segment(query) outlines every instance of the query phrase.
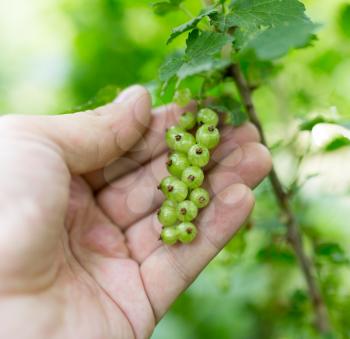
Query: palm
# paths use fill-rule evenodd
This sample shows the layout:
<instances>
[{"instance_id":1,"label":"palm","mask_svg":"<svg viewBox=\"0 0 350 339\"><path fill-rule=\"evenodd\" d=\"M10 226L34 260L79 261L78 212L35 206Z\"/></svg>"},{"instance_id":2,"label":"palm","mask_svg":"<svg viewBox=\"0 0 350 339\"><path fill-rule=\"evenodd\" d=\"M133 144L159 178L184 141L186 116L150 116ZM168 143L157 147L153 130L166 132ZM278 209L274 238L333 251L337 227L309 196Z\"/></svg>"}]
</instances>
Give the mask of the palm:
<instances>
[{"instance_id":1,"label":"palm","mask_svg":"<svg viewBox=\"0 0 350 339\"><path fill-rule=\"evenodd\" d=\"M34 140L25 152L18 146L18 154L29 167L19 169L18 177L23 178L24 191L28 190L28 195L43 202L39 209L29 210L33 228L26 238L28 244L17 250L21 255L17 268L12 265L4 272L14 279L2 283L1 291L19 294L15 302L21 306L23 316L32 320L26 334L17 337L36 337L34 332L43 326L60 338L145 338L150 335L156 323L164 314L174 300L191 282L231 236L248 215L253 205L253 199L240 183L255 186L269 170L270 164L267 152L258 145L256 132L249 124L225 135L215 155L217 163L213 163L209 171L207 184L213 196L212 205L202 212L198 221L200 232L195 242L189 246L165 247L158 241L160 226L156 220L155 211L163 198L156 189L157 183L165 174L165 146L160 142L163 128L152 128L145 134L144 147L136 147L123 159L119 159L104 172L98 171L85 177L71 176L63 160L51 146ZM24 212L15 217L19 220L28 220L27 210L20 205L19 210ZM155 116L153 124L160 124L160 118L166 125L172 121ZM236 197L228 193L227 187L235 183ZM22 236L14 231L10 234L14 242ZM101 178L107 176L112 184L106 185ZM136 169L129 165L137 162L144 164ZM10 261L11 249L3 252ZM6 321L6 313L0 304L1 314ZM1 337L10 337L4 329ZM37 187L31 186L32 182L41 182ZM13 285L20 278L20 284Z\"/></svg>"}]
</instances>

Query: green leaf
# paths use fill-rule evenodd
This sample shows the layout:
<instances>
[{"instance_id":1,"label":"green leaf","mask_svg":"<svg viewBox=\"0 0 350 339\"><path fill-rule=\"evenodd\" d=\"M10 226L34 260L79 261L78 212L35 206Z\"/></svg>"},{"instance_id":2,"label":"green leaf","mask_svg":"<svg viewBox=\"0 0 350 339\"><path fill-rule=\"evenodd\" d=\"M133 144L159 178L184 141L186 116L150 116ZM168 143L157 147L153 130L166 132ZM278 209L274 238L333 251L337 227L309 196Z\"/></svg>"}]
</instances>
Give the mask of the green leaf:
<instances>
[{"instance_id":1,"label":"green leaf","mask_svg":"<svg viewBox=\"0 0 350 339\"><path fill-rule=\"evenodd\" d=\"M223 60L209 56L202 56L202 57L194 59L182 65L177 74L180 79L184 79L187 77L200 74L205 72L219 70L226 68L231 62L227 60Z\"/></svg>"},{"instance_id":2,"label":"green leaf","mask_svg":"<svg viewBox=\"0 0 350 339\"><path fill-rule=\"evenodd\" d=\"M230 63L230 61L221 59L215 55L219 54L224 46L232 42L232 37L224 33L201 31L194 29L189 35L187 41L187 46L185 54L185 60L186 60L179 70L177 75L181 79L194 75L209 71L210 71L226 68Z\"/></svg>"},{"instance_id":3,"label":"green leaf","mask_svg":"<svg viewBox=\"0 0 350 339\"><path fill-rule=\"evenodd\" d=\"M318 115L309 119L305 119L299 126L299 129L302 131L310 131L314 128L313 127L320 123L332 123L336 122L334 120L321 115Z\"/></svg>"},{"instance_id":4,"label":"green leaf","mask_svg":"<svg viewBox=\"0 0 350 339\"><path fill-rule=\"evenodd\" d=\"M213 55L220 52L223 47L229 43L231 43L233 39L232 37L223 33L211 32L195 30L190 33L187 41L186 58L190 60L193 59L200 59L208 55Z\"/></svg>"},{"instance_id":5,"label":"green leaf","mask_svg":"<svg viewBox=\"0 0 350 339\"><path fill-rule=\"evenodd\" d=\"M349 260L346 255L344 251L339 244L335 243L324 243L319 245L318 245L315 250L315 254L318 256L323 257L334 263L341 264L345 264L349 263Z\"/></svg>"},{"instance_id":6,"label":"green leaf","mask_svg":"<svg viewBox=\"0 0 350 339\"><path fill-rule=\"evenodd\" d=\"M176 38L182 34L193 29L197 27L198 24L204 17L212 15L212 14L217 12L217 9L212 6L203 10L198 16L187 22L173 29L171 34L167 42L167 44L169 44Z\"/></svg>"},{"instance_id":7,"label":"green leaf","mask_svg":"<svg viewBox=\"0 0 350 339\"><path fill-rule=\"evenodd\" d=\"M179 6L183 0L172 0L168 1L164 1L158 2L152 4L153 9L156 14L162 16L167 14L173 11L179 10Z\"/></svg>"},{"instance_id":8,"label":"green leaf","mask_svg":"<svg viewBox=\"0 0 350 339\"><path fill-rule=\"evenodd\" d=\"M232 15L226 15L222 13L214 13L210 15L211 23L214 26L220 31L223 32L227 30L232 27L237 26L236 19L237 18Z\"/></svg>"},{"instance_id":9,"label":"green leaf","mask_svg":"<svg viewBox=\"0 0 350 339\"><path fill-rule=\"evenodd\" d=\"M260 59L264 60L275 59L287 53L290 49L304 47L311 41L314 35L317 25L313 24L305 14L305 8L303 4L296 0L237 0L232 3L231 10L227 15L215 13L211 15L211 22L215 27L221 31L226 31L230 28L235 27L235 47L239 50L244 50L245 54L248 50L253 50Z\"/></svg>"},{"instance_id":10,"label":"green leaf","mask_svg":"<svg viewBox=\"0 0 350 339\"><path fill-rule=\"evenodd\" d=\"M227 44L232 42L232 37L223 33L211 32L203 32L196 29L191 31L186 42L187 46L185 55L175 54L169 57L160 69L160 80L166 82L175 76L182 79L205 72L223 69L229 65L231 61L221 59L219 55L223 47Z\"/></svg>"},{"instance_id":11,"label":"green leaf","mask_svg":"<svg viewBox=\"0 0 350 339\"><path fill-rule=\"evenodd\" d=\"M350 139L344 136L337 136L328 143L324 148L324 149L326 152L330 152L335 151L341 148L350 146Z\"/></svg>"},{"instance_id":12,"label":"green leaf","mask_svg":"<svg viewBox=\"0 0 350 339\"><path fill-rule=\"evenodd\" d=\"M175 76L181 67L183 63L183 55L178 53L171 55L160 68L159 72L159 76L161 81L166 82L168 81Z\"/></svg>"},{"instance_id":13,"label":"green leaf","mask_svg":"<svg viewBox=\"0 0 350 339\"><path fill-rule=\"evenodd\" d=\"M292 49L306 47L312 38L317 27L315 24L307 22L299 22L271 28L272 29L267 29L255 35L243 48L243 53L250 49L254 51L257 57L262 60L270 60L278 58L288 53Z\"/></svg>"},{"instance_id":14,"label":"green leaf","mask_svg":"<svg viewBox=\"0 0 350 339\"><path fill-rule=\"evenodd\" d=\"M288 247L278 244L278 245L273 243L259 250L257 254L257 259L258 259L264 262L267 262L279 264L294 264L295 262L295 256L292 251Z\"/></svg>"},{"instance_id":15,"label":"green leaf","mask_svg":"<svg viewBox=\"0 0 350 339\"><path fill-rule=\"evenodd\" d=\"M228 14L230 25L238 26L242 29L248 31L260 29L262 27L282 26L290 23L303 22L311 22L305 14L305 8L303 4L296 0L236 0L232 6L232 13Z\"/></svg>"},{"instance_id":16,"label":"green leaf","mask_svg":"<svg viewBox=\"0 0 350 339\"><path fill-rule=\"evenodd\" d=\"M230 125L237 126L241 125L248 120L247 114L245 112L240 102L229 96L224 96L219 98L217 102L209 105L209 107L220 113L225 115L225 124Z\"/></svg>"}]
</instances>

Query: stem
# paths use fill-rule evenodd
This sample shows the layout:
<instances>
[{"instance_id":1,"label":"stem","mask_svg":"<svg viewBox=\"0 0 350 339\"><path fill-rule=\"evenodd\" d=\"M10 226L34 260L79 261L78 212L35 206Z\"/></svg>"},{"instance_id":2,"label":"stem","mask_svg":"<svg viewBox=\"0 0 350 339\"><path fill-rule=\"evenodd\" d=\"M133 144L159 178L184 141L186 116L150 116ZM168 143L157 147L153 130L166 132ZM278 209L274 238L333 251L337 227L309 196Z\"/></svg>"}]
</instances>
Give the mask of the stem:
<instances>
[{"instance_id":1,"label":"stem","mask_svg":"<svg viewBox=\"0 0 350 339\"><path fill-rule=\"evenodd\" d=\"M285 217L284 222L287 229L287 238L293 248L298 259L307 284L309 294L315 314L315 325L320 332L324 333L328 332L330 328L327 311L318 285L316 281L314 265L306 254L303 246L303 242L300 230L300 226L291 206L290 197L284 189L274 167L273 167L269 177L273 190L275 196L279 206ZM252 92L239 66L233 64L228 71L228 74L233 77L250 120L257 128L261 137L262 144L268 147L264 130L258 116L252 100Z\"/></svg>"}]
</instances>

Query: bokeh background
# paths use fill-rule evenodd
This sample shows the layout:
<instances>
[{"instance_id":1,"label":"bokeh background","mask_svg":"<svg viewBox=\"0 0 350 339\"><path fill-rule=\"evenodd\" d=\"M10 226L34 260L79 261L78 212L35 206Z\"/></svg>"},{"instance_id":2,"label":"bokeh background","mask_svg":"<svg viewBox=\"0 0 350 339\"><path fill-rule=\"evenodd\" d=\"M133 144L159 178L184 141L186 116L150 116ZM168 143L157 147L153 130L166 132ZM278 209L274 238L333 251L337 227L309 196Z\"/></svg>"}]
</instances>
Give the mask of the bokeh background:
<instances>
[{"instance_id":1,"label":"bokeh background","mask_svg":"<svg viewBox=\"0 0 350 339\"><path fill-rule=\"evenodd\" d=\"M350 137L350 52L350 2L343 0L306 0L307 13L313 20L322 24L318 36L312 47L292 52L277 63L281 70L255 92L254 99L267 131L270 145L288 144L286 147L273 147L277 169L285 184L303 182L293 203L304 231L306 247L317 267L317 272L330 314L335 338L350 338L350 274L348 257L350 250L350 147L342 147L333 152L318 152L317 148L337 132ZM68 112L85 103L105 86L115 85L121 88L133 83L142 83L152 88L157 78L159 66L171 49L164 44L171 28L187 19L182 13L176 13L164 18L153 15L149 0L50 0L13 0L0 2L0 114L18 113L25 114L51 114ZM305 284L293 253L285 243L283 225L267 181L256 190L257 202L256 209L248 225L208 267L195 283L179 299L155 331L153 339L254 338L317 338L312 327L312 312L307 296ZM322 114L340 121L343 126L319 124L312 131L297 134L303 146L308 139L313 145L313 151L300 163L298 159L299 148L292 147L286 141L293 138L297 122L314 114ZM189 9L195 13L200 9L200 1L187 1ZM183 39L179 39L172 48L183 47Z\"/></svg>"}]
</instances>

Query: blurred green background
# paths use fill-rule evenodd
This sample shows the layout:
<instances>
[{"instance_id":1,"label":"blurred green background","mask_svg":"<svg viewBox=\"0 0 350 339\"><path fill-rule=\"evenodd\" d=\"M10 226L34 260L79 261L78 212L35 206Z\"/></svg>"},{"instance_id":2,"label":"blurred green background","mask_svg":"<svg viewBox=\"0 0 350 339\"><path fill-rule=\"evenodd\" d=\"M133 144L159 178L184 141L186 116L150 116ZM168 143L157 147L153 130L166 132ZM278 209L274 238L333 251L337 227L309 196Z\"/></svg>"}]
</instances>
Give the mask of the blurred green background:
<instances>
[{"instance_id":1,"label":"blurred green background","mask_svg":"<svg viewBox=\"0 0 350 339\"><path fill-rule=\"evenodd\" d=\"M162 18L153 15L149 0L89 0L14 0L0 2L0 113L49 114L66 112L88 101L100 89L111 84L123 87L133 83L147 84L151 87L157 76L159 66L171 49L165 45L170 29L187 19L181 12ZM225 338L310 338L317 337L312 328L312 315L303 278L300 273L294 254L284 242L283 228L275 202L265 181L256 191L257 205L250 223L209 266L194 284L180 298L156 330L153 338L180 339ZM293 136L296 120L315 114L324 114L341 120L346 125L350 118L350 2L343 0L306 0L308 16L322 25L313 47L293 52L278 62L283 69L255 92L254 99L267 131L270 144L280 143ZM348 259L350 239L349 213L350 209L350 148L343 148L331 153L314 152L299 165L295 154L299 152L286 147L274 152L277 169L285 183L291 183L296 174L301 181L312 176L302 187L293 202L304 230L306 246L317 266L317 271L329 310L336 338L350 338L350 280ZM317 146L331 135L333 128L325 124L297 137L310 139ZM187 1L189 9L196 13L200 7L200 1ZM179 39L172 48L183 47L183 39Z\"/></svg>"}]
</instances>

